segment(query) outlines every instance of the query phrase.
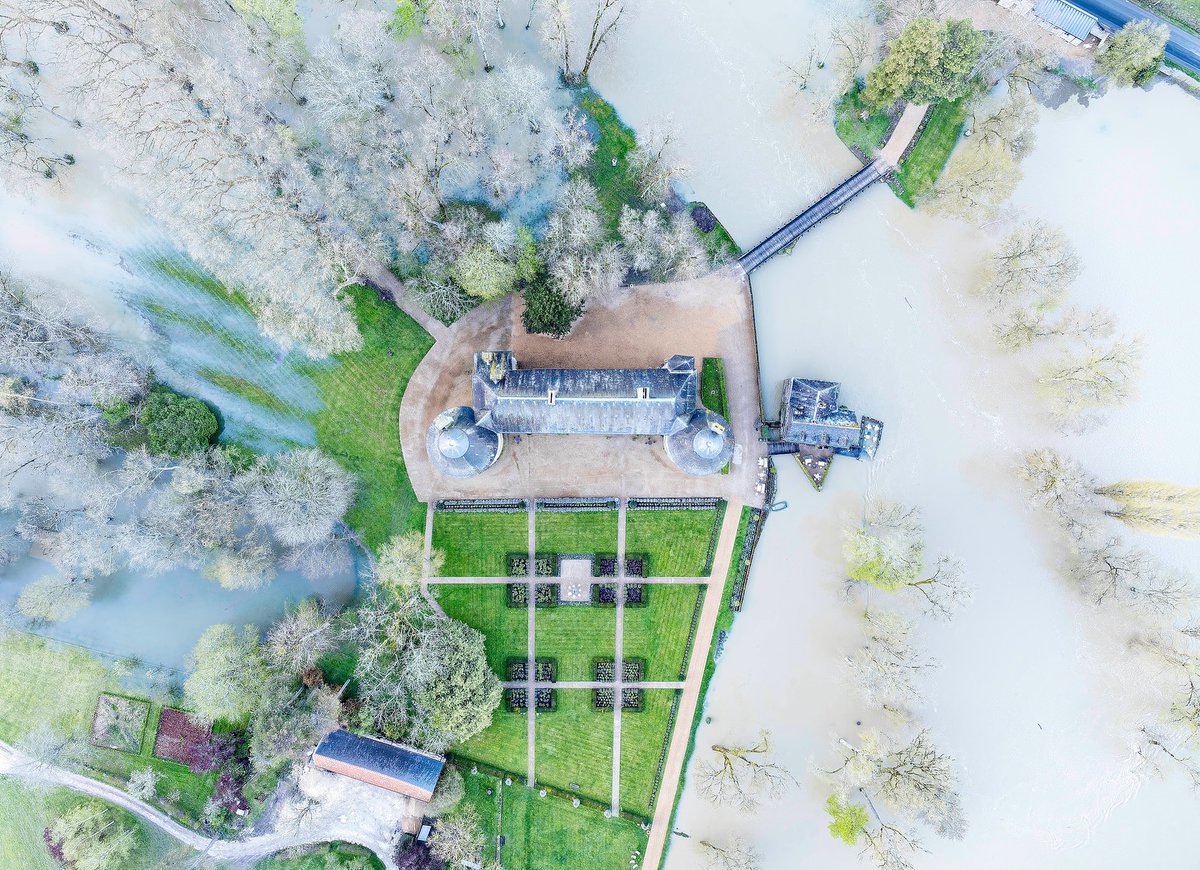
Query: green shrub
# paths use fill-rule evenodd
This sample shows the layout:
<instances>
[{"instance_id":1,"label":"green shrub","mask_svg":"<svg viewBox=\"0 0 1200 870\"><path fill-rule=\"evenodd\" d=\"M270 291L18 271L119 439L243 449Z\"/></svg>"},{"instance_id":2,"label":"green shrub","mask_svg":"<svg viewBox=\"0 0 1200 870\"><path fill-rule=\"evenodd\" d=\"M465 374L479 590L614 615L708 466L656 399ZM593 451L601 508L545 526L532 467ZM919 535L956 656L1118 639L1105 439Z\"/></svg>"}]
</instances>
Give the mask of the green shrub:
<instances>
[{"instance_id":1,"label":"green shrub","mask_svg":"<svg viewBox=\"0 0 1200 870\"><path fill-rule=\"evenodd\" d=\"M205 403L195 398L183 396L159 385L151 391L140 408L138 421L146 432L150 450L155 453L174 455L181 455L204 449L218 432L219 424L216 415Z\"/></svg>"},{"instance_id":2,"label":"green shrub","mask_svg":"<svg viewBox=\"0 0 1200 870\"><path fill-rule=\"evenodd\" d=\"M566 336L570 331L574 322L582 312L582 307L572 305L542 279L533 281L525 290L524 295L526 305L523 317L524 326L529 332L543 334L558 338Z\"/></svg>"}]
</instances>

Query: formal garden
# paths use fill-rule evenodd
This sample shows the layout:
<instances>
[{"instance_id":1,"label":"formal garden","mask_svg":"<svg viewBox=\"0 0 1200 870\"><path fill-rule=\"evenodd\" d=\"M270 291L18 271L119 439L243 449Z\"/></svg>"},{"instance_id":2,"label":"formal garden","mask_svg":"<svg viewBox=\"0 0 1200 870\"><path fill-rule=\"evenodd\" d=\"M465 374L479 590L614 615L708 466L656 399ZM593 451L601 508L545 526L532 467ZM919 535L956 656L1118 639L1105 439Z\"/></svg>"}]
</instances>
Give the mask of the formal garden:
<instances>
[{"instance_id":1,"label":"formal garden","mask_svg":"<svg viewBox=\"0 0 1200 870\"><path fill-rule=\"evenodd\" d=\"M490 666L509 685L490 728L451 751L461 765L521 785L528 775L528 635L530 594L534 595L534 735L535 803L543 790L572 809L592 816L610 808L613 796L614 707L617 703L616 672L618 612L623 618L622 679L624 683L682 683L707 589L700 579L710 574L726 505L719 498L666 499L644 498L627 501L624 578L617 578L619 517L616 499L541 499L534 507L535 582L529 583L529 504L517 501L439 503L433 518L433 545L446 554L440 576L482 578L480 582L430 583L434 595L447 614L483 632ZM676 688L621 687L622 734L619 782L621 815L640 824L651 818L680 693ZM590 688L551 688L545 683L582 683ZM698 582L653 582L658 578L698 578ZM525 789L508 789L506 799Z\"/></svg>"}]
</instances>

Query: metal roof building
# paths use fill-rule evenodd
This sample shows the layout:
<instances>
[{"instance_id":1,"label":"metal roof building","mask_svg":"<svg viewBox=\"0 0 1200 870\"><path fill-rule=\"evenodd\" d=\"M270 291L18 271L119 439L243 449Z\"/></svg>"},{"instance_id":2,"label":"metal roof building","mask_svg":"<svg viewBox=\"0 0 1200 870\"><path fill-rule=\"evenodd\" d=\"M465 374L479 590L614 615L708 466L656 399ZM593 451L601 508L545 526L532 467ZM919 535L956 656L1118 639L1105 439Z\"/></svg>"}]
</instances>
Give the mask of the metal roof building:
<instances>
[{"instance_id":1,"label":"metal roof building","mask_svg":"<svg viewBox=\"0 0 1200 870\"><path fill-rule=\"evenodd\" d=\"M1037 0L1032 11L1040 19L1069 35L1081 41L1086 39L1098 22L1095 16L1064 0Z\"/></svg>"},{"instance_id":2,"label":"metal roof building","mask_svg":"<svg viewBox=\"0 0 1200 870\"><path fill-rule=\"evenodd\" d=\"M409 747L381 739L356 735L344 730L337 730L326 736L314 750L313 761L318 768L339 774L426 802L430 800L445 763L443 758Z\"/></svg>"},{"instance_id":3,"label":"metal roof building","mask_svg":"<svg viewBox=\"0 0 1200 870\"><path fill-rule=\"evenodd\" d=\"M468 477L485 470L498 458L505 435L547 435L662 436L669 458L684 472L698 475L719 472L731 459L734 448L732 431L724 417L699 407L699 380L694 357L675 354L659 368L621 369L573 369L557 368L521 369L511 350L475 353L472 377L473 408L451 408L437 417L427 432L427 450L433 467L447 476Z\"/></svg>"}]
</instances>

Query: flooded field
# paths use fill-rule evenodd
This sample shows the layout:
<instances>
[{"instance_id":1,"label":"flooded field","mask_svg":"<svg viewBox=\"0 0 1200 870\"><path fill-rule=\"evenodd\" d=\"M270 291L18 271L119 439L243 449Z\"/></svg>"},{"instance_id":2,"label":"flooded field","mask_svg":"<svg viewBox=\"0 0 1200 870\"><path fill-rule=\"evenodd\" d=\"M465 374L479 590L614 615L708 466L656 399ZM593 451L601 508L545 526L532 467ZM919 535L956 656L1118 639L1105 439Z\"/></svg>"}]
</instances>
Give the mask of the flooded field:
<instances>
[{"instance_id":1,"label":"flooded field","mask_svg":"<svg viewBox=\"0 0 1200 870\"><path fill-rule=\"evenodd\" d=\"M1111 308L1122 331L1142 336L1145 353L1138 395L1098 430L1078 438L1060 436L1038 412L1020 363L992 351L975 301L966 293L989 235L910 211L884 187L874 189L753 277L766 408L773 415L781 378L797 375L842 381L842 401L887 423L883 449L873 466L840 459L820 496L785 461L779 494L791 506L771 518L755 564L749 597L713 684L697 746L771 730L780 756L803 781L799 791L748 816L713 809L687 788L675 827L694 836L742 834L758 845L767 868L856 866L855 852L829 837L822 805L827 792L811 772L831 760L834 736L853 736L866 711L849 682L843 657L861 641L855 606L840 599L841 531L861 515L865 496L882 495L920 506L931 551L959 555L976 587L975 601L951 625L926 625L923 639L942 667L928 684L923 719L960 766L969 831L962 843L928 840L919 867L1190 867L1200 841L1196 799L1181 776L1146 782L1133 770L1132 731L1163 705L1159 690L1127 652L1128 620L1085 606L1054 572L1060 555L1041 518L1027 508L1011 471L1020 449L1053 444L1081 459L1105 481L1129 477L1200 483L1200 453L1147 433L1188 433L1200 422L1189 384L1200 359L1193 332L1200 317L1191 247L1200 199L1200 157L1187 144L1200 140L1200 104L1171 85L1043 110L1037 140L1013 204L1027 214L1061 224L1086 263L1070 300ZM785 69L828 16L824 4L689 5L678 1L642 8L596 82L635 127L670 113L678 129L696 198L708 202L743 246L752 244L854 169L856 162L828 129L815 125L787 83ZM1200 545L1128 533L1127 537L1182 568L1200 569ZM668 867L695 866L686 842L677 838Z\"/></svg>"}]
</instances>

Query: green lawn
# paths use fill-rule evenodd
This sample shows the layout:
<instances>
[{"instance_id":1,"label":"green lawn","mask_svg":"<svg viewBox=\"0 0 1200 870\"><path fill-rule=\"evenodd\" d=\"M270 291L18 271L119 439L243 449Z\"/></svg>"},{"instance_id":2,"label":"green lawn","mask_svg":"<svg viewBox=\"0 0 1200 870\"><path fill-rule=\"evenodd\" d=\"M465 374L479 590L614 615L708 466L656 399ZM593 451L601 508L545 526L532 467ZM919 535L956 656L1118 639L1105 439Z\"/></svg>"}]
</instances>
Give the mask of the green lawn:
<instances>
[{"instance_id":1,"label":"green lawn","mask_svg":"<svg viewBox=\"0 0 1200 870\"><path fill-rule=\"evenodd\" d=\"M492 722L489 727L466 742L452 746L450 751L460 758L481 763L488 766L511 773L524 779L527 769L527 714L506 712L502 701L501 706L492 714Z\"/></svg>"},{"instance_id":2,"label":"green lawn","mask_svg":"<svg viewBox=\"0 0 1200 870\"><path fill-rule=\"evenodd\" d=\"M615 510L595 512L539 512L536 517L536 545L538 552L565 554L583 554L616 553L618 514Z\"/></svg>"},{"instance_id":3,"label":"green lawn","mask_svg":"<svg viewBox=\"0 0 1200 870\"><path fill-rule=\"evenodd\" d=\"M503 870L585 870L629 870L634 851L645 852L646 835L635 823L619 818L606 819L600 812L586 806L574 808L569 801L552 795L542 798L534 790L518 787L504 787L503 831L507 840L501 851Z\"/></svg>"},{"instance_id":4,"label":"green lawn","mask_svg":"<svg viewBox=\"0 0 1200 870\"><path fill-rule=\"evenodd\" d=\"M435 512L433 528L433 546L446 554L441 576L472 576L507 577L506 555L510 553L528 554L528 515L524 511L513 513L491 512L465 513Z\"/></svg>"},{"instance_id":5,"label":"green lawn","mask_svg":"<svg viewBox=\"0 0 1200 870\"><path fill-rule=\"evenodd\" d=\"M506 605L507 589L506 585L439 585L435 587L439 602L448 615L484 633L489 663L498 676L505 680L505 662L508 657L527 658L528 621L526 608L511 608Z\"/></svg>"},{"instance_id":6,"label":"green lawn","mask_svg":"<svg viewBox=\"0 0 1200 870\"><path fill-rule=\"evenodd\" d=\"M729 415L723 359L718 357L705 357L702 364L701 377L700 398L704 406L729 420Z\"/></svg>"},{"instance_id":7,"label":"green lawn","mask_svg":"<svg viewBox=\"0 0 1200 870\"><path fill-rule=\"evenodd\" d=\"M629 170L627 156L636 144L636 136L633 130L623 123L613 106L593 91L585 89L578 92L578 104L583 113L593 122L597 136L596 147L587 170L587 176L596 188L608 228L614 242L619 240L617 229L622 206L628 205L641 211L649 206L641 197L635 180Z\"/></svg>"},{"instance_id":8,"label":"green lawn","mask_svg":"<svg viewBox=\"0 0 1200 870\"><path fill-rule=\"evenodd\" d=\"M68 734L86 738L89 734L97 697L103 691L120 691L118 682L103 664L84 651L23 634L12 633L0 639L0 739L15 743L43 722ZM123 787L132 771L149 766L161 773L157 806L187 824L196 824L215 783L215 774L196 775L185 766L152 758L154 738L161 705L153 703L138 755L96 747L90 753L87 774ZM179 801L169 801L169 795L177 789Z\"/></svg>"},{"instance_id":9,"label":"green lawn","mask_svg":"<svg viewBox=\"0 0 1200 870\"><path fill-rule=\"evenodd\" d=\"M649 604L645 607L626 607L624 611L624 632L623 653L626 658L640 658L646 661L646 681L676 681L680 679L680 672L695 605L702 587L698 585L657 584L649 587Z\"/></svg>"},{"instance_id":10,"label":"green lawn","mask_svg":"<svg viewBox=\"0 0 1200 870\"><path fill-rule=\"evenodd\" d=\"M473 805L478 812L482 827L489 843L494 843L499 832L497 827L499 802L501 793L507 798L508 792L499 778L484 773L474 774L470 773L470 765L459 769L464 782L464 799L458 806ZM524 785L513 785L512 789L526 790ZM490 788L492 794L486 794Z\"/></svg>"},{"instance_id":11,"label":"green lawn","mask_svg":"<svg viewBox=\"0 0 1200 870\"><path fill-rule=\"evenodd\" d=\"M695 747L696 734L704 713L704 702L708 688L716 667L715 653L717 649L717 640L722 632L730 632L737 614L731 607L736 565L743 556L745 541L745 535L751 508L743 507L739 522L734 558L731 562L724 585L720 610L714 628L700 692L700 699L689 727L690 733L686 759L681 776L685 776ZM681 787L676 793L670 824L673 826L682 792ZM667 855L664 851L661 867L665 863ZM668 839L668 851L671 845Z\"/></svg>"},{"instance_id":12,"label":"green lawn","mask_svg":"<svg viewBox=\"0 0 1200 870\"><path fill-rule=\"evenodd\" d=\"M73 792L58 788L47 791L32 788L15 779L0 776L0 867L27 870L59 870L60 865L50 857L43 836L44 830L52 824L54 819L84 799ZM144 824L132 815L118 809L122 819L138 828L140 841L135 863L129 870L144 870L186 866L197 854L152 826Z\"/></svg>"},{"instance_id":13,"label":"green lawn","mask_svg":"<svg viewBox=\"0 0 1200 870\"><path fill-rule=\"evenodd\" d=\"M644 709L640 712L622 712L621 772L621 807L624 811L648 817L653 816L652 793L658 761L667 737L668 718L675 690L644 690Z\"/></svg>"},{"instance_id":14,"label":"green lawn","mask_svg":"<svg viewBox=\"0 0 1200 870\"><path fill-rule=\"evenodd\" d=\"M715 527L720 518L720 512L715 510L629 510L626 516L626 553L631 554L647 554L649 558L648 572L649 576L670 577L704 576L709 543Z\"/></svg>"},{"instance_id":15,"label":"green lawn","mask_svg":"<svg viewBox=\"0 0 1200 870\"><path fill-rule=\"evenodd\" d=\"M418 502L406 472L398 432L399 406L409 378L434 342L424 329L393 304L380 300L374 291L362 286L349 287L363 344L362 350L335 355L337 366L313 365L307 369L326 407L313 416L318 446L358 476L359 490L355 504L346 516L346 523L359 532L368 546L375 548L396 533L424 530L424 506Z\"/></svg>"},{"instance_id":16,"label":"green lawn","mask_svg":"<svg viewBox=\"0 0 1200 870\"><path fill-rule=\"evenodd\" d=\"M588 797L608 805L611 799L612 771L613 713L592 710L592 691L587 689L558 689L557 693L557 708L554 712L536 714L536 774L538 782Z\"/></svg>"},{"instance_id":17,"label":"green lawn","mask_svg":"<svg viewBox=\"0 0 1200 870\"><path fill-rule=\"evenodd\" d=\"M873 158L877 149L882 145L891 120L885 112L869 110L861 100L862 81L856 81L853 87L841 99L835 107L834 125L837 135L848 146L856 147L868 158ZM865 120L861 116L865 110L869 114Z\"/></svg>"},{"instance_id":18,"label":"green lawn","mask_svg":"<svg viewBox=\"0 0 1200 870\"><path fill-rule=\"evenodd\" d=\"M231 302L253 315L253 310L247 298L240 290L227 288L215 277L186 258L159 257L151 261L150 265L162 273L178 280L219 299Z\"/></svg>"},{"instance_id":19,"label":"green lawn","mask_svg":"<svg viewBox=\"0 0 1200 870\"><path fill-rule=\"evenodd\" d=\"M260 861L254 865L254 870L344 870L383 870L384 864L368 848L346 843L327 843L319 845L291 849Z\"/></svg>"},{"instance_id":20,"label":"green lawn","mask_svg":"<svg viewBox=\"0 0 1200 870\"><path fill-rule=\"evenodd\" d=\"M550 657L557 660L557 680L562 681L593 680L592 661L598 657L614 658L616 609L585 606L561 606L538 609L536 615L535 647L537 658Z\"/></svg>"},{"instance_id":21,"label":"green lawn","mask_svg":"<svg viewBox=\"0 0 1200 870\"><path fill-rule=\"evenodd\" d=\"M917 143L903 161L897 171L895 180L900 198L911 206L932 188L940 175L960 137L965 121L969 96L953 101L939 101L930 107L926 125Z\"/></svg>"}]
</instances>

